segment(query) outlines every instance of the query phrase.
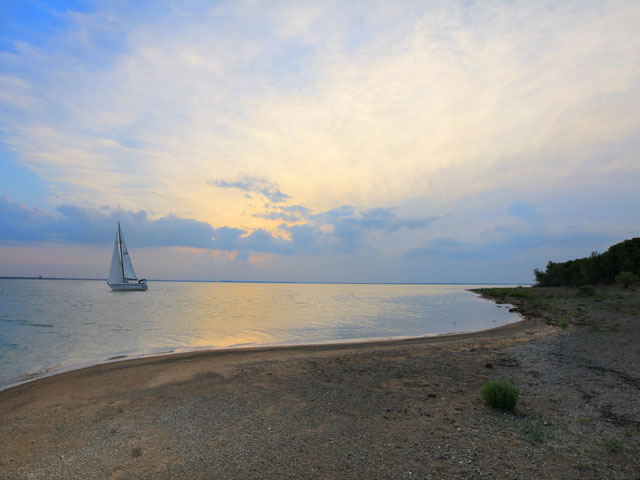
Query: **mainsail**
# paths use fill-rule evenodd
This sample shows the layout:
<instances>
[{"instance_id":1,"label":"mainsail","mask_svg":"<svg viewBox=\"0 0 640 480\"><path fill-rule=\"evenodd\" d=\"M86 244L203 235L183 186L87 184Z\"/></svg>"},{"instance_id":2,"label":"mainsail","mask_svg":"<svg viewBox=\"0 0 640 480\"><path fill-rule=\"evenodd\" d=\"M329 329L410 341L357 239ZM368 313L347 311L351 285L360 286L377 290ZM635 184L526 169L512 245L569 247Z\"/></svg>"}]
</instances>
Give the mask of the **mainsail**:
<instances>
[{"instance_id":1,"label":"mainsail","mask_svg":"<svg viewBox=\"0 0 640 480\"><path fill-rule=\"evenodd\" d=\"M112 284L127 283L128 280L138 281L127 249L126 243L122 235L120 224L118 223L118 228L116 234L113 251L108 283Z\"/></svg>"},{"instance_id":2,"label":"mainsail","mask_svg":"<svg viewBox=\"0 0 640 480\"><path fill-rule=\"evenodd\" d=\"M110 284L124 283L124 277L121 257L120 240L120 227L118 223L118 228L116 234L109 275L108 282Z\"/></svg>"}]
</instances>

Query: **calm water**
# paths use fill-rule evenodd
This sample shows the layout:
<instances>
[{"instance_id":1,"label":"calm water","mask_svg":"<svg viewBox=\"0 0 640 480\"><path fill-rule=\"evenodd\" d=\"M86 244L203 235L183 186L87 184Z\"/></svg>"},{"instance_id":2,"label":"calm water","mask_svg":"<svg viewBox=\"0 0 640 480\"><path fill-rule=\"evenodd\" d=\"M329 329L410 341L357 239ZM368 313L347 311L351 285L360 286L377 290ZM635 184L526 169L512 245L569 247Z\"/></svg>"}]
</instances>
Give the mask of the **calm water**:
<instances>
[{"instance_id":1,"label":"calm water","mask_svg":"<svg viewBox=\"0 0 640 480\"><path fill-rule=\"evenodd\" d=\"M111 292L104 281L0 279L0 388L27 379L79 366L104 362L114 357L143 355L203 348L332 342L349 340L414 336L486 329L519 320L518 316L464 290L470 286L452 285L383 285L216 283L150 282L148 292Z\"/></svg>"}]
</instances>

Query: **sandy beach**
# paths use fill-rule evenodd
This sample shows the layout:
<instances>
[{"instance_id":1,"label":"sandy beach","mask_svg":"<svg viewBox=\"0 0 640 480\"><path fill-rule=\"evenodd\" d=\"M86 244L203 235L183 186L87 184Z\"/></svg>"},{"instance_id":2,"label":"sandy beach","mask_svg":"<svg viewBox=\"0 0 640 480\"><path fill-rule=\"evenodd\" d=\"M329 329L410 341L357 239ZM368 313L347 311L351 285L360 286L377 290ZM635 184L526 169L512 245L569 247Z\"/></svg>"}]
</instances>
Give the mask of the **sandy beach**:
<instances>
[{"instance_id":1,"label":"sandy beach","mask_svg":"<svg viewBox=\"0 0 640 480\"><path fill-rule=\"evenodd\" d=\"M525 317L522 322L476 333L372 343L246 349L179 354L109 363L45 378L0 392L0 478L119 478L609 478L640 479L640 295L638 291L603 287L586 296L573 289L537 289L531 298L504 298L510 304L515 304ZM514 413L487 408L479 395L482 383L496 378L510 381L520 389L520 398Z\"/></svg>"}]
</instances>

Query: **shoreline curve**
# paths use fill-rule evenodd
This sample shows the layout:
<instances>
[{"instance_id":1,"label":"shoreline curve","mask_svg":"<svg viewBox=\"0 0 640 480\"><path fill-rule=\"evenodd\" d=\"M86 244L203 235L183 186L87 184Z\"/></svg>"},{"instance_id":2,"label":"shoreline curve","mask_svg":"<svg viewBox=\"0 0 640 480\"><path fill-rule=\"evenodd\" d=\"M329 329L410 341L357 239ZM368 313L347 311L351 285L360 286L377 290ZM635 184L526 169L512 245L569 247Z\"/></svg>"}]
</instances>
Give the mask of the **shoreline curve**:
<instances>
[{"instance_id":1,"label":"shoreline curve","mask_svg":"<svg viewBox=\"0 0 640 480\"><path fill-rule=\"evenodd\" d=\"M535 327L539 323L518 312L520 319L513 322L482 330L429 334L419 336L361 339L351 339L317 343L261 345L249 346L228 346L217 348L208 348L163 352L148 354L118 355L97 363L77 364L39 376L0 387L0 403L3 393L26 386L48 381L64 380L68 376L102 373L142 366L220 357L221 356L251 355L268 356L272 354L287 353L311 354L315 352L336 352L355 349L390 347L404 345L426 345L493 337L492 333L498 332L500 338Z\"/></svg>"}]
</instances>

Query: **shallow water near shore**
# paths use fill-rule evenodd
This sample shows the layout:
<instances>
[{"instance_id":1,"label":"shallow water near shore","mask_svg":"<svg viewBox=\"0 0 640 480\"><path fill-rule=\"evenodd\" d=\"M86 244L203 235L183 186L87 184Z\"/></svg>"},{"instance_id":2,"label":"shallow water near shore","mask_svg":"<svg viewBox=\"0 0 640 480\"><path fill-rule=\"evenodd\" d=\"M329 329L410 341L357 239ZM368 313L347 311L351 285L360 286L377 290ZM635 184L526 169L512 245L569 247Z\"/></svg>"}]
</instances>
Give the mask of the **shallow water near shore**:
<instances>
[{"instance_id":1,"label":"shallow water near shore","mask_svg":"<svg viewBox=\"0 0 640 480\"><path fill-rule=\"evenodd\" d=\"M334 284L150 282L148 292L111 292L104 281L62 280L0 279L0 389L12 384L79 366L138 356L210 348L323 343L431 335L488 329L519 320L519 316L465 290L478 285Z\"/></svg>"}]
</instances>

